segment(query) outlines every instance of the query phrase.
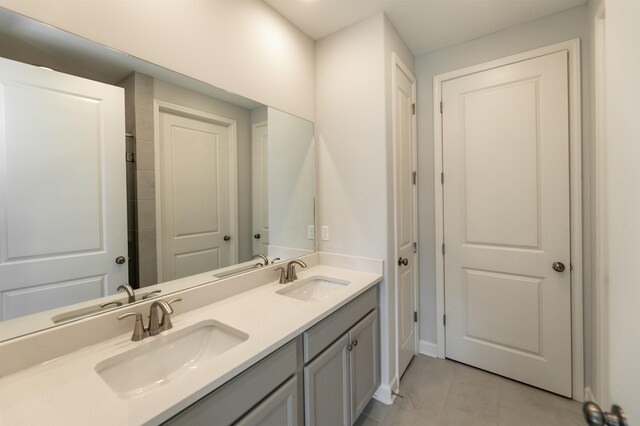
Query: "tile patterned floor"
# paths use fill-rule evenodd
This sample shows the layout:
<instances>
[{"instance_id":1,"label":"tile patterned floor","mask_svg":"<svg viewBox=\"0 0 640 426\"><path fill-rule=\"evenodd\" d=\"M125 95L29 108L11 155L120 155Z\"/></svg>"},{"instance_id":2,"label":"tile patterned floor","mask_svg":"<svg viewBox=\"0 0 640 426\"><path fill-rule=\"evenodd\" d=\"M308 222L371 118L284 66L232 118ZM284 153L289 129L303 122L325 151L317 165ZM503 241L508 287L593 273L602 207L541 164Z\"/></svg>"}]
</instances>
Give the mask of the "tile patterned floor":
<instances>
[{"instance_id":1,"label":"tile patterned floor","mask_svg":"<svg viewBox=\"0 0 640 426\"><path fill-rule=\"evenodd\" d=\"M393 405L387 406L373 399L354 425L359 426L548 426L585 426L581 411L580 403L452 361L418 355L413 360L401 380L401 393L405 398L397 398Z\"/></svg>"}]
</instances>

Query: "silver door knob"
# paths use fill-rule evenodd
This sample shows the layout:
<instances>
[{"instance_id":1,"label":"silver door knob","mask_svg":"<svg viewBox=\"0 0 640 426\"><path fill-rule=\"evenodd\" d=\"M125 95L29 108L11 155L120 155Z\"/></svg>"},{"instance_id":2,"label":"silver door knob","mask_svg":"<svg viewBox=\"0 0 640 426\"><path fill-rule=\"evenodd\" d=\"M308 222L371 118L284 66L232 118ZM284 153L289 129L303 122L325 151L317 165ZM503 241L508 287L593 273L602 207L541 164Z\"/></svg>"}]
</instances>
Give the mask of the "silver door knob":
<instances>
[{"instance_id":1,"label":"silver door knob","mask_svg":"<svg viewBox=\"0 0 640 426\"><path fill-rule=\"evenodd\" d=\"M262 236L258 233L254 235L254 239L260 239L261 237Z\"/></svg>"},{"instance_id":2,"label":"silver door knob","mask_svg":"<svg viewBox=\"0 0 640 426\"><path fill-rule=\"evenodd\" d=\"M231 237L227 235L228 236L224 236L224 241L230 241Z\"/></svg>"},{"instance_id":3,"label":"silver door knob","mask_svg":"<svg viewBox=\"0 0 640 426\"><path fill-rule=\"evenodd\" d=\"M119 256L115 259L115 263L118 264L124 264L126 260L124 256Z\"/></svg>"},{"instance_id":4,"label":"silver door knob","mask_svg":"<svg viewBox=\"0 0 640 426\"><path fill-rule=\"evenodd\" d=\"M408 259L409 258L405 258L399 257L398 261L398 265L400 266L402 265L407 266L409 262Z\"/></svg>"},{"instance_id":5,"label":"silver door knob","mask_svg":"<svg viewBox=\"0 0 640 426\"><path fill-rule=\"evenodd\" d=\"M627 417L626 417L622 408L616 405L611 406L611 412L603 412L598 405L590 401L588 401L583 404L583 412L585 419L590 426L627 426L629 425Z\"/></svg>"},{"instance_id":6,"label":"silver door knob","mask_svg":"<svg viewBox=\"0 0 640 426\"><path fill-rule=\"evenodd\" d=\"M563 272L565 269L565 265L561 262L554 262L552 265L552 269L557 272Z\"/></svg>"}]
</instances>

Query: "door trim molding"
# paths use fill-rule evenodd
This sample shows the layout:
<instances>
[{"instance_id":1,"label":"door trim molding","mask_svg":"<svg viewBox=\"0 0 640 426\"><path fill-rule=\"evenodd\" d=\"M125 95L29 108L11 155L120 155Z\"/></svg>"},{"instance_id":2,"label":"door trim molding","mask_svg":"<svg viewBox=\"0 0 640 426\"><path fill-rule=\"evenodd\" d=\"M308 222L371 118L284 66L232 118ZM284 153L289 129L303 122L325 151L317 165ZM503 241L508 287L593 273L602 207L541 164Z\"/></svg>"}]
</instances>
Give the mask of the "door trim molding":
<instances>
[{"instance_id":1,"label":"door trim molding","mask_svg":"<svg viewBox=\"0 0 640 426\"><path fill-rule=\"evenodd\" d=\"M580 39L574 39L559 43L457 70L433 76L434 151L435 220L436 276L436 306L437 356L445 359L445 328L442 320L445 309L444 259L440 252L444 242L443 189L440 176L443 171L442 158L442 122L440 112L440 103L442 99L441 87L444 82L467 75L510 64L562 51L568 51L569 101L569 148L571 232L571 264L573 268L571 273L572 385L572 398L579 401L584 401L584 347L583 312L582 209L582 167L581 96Z\"/></svg>"},{"instance_id":2,"label":"door trim molding","mask_svg":"<svg viewBox=\"0 0 640 426\"><path fill-rule=\"evenodd\" d=\"M230 230L234 237L231 241L230 254L230 265L238 262L238 245L237 241L238 231L237 162L237 121L227 117L209 113L175 104L154 99L153 105L154 123L154 158L155 192L156 236L157 282L164 282L162 262L163 257L162 236L162 226L161 203L162 191L160 173L160 129L159 116L162 111L181 116L209 122L227 127L229 134L229 208Z\"/></svg>"},{"instance_id":3,"label":"door trim molding","mask_svg":"<svg viewBox=\"0 0 640 426\"><path fill-rule=\"evenodd\" d=\"M395 91L397 80L397 68L406 75L412 84L412 101L416 105L416 78L396 53L392 51L392 60L391 81L393 93L392 98L392 136L393 140L392 147L393 155L392 166L394 195L393 199L394 229L393 252L394 256L391 263L391 268L395 283L394 295L395 299L395 376L400 377L399 364L400 337L399 304L398 290L399 278L398 266L395 261L398 257L398 214L397 189L397 151L396 129L398 124L396 119L397 105ZM414 312L418 312L418 280L419 270L418 255L414 252L412 260L414 267L414 280L413 284L414 304L413 308ZM417 129L416 114L412 114L413 137L412 146L412 169L417 172ZM413 241L418 242L418 225L417 221L418 215L417 185L413 185L412 193L414 204L413 227ZM420 332L419 321L414 323L414 353L418 353L419 336Z\"/></svg>"},{"instance_id":4,"label":"door trim molding","mask_svg":"<svg viewBox=\"0 0 640 426\"><path fill-rule=\"evenodd\" d=\"M251 197L252 205L254 201L254 194L255 188L253 184L254 164L253 162L254 158L254 140L256 133L256 129L266 126L268 132L268 120L264 120L259 122L253 123L251 129L251 170L252 174ZM255 208L252 207L251 216L251 250L252 254L255 254L254 249L255 240L253 236L256 231L254 228L255 224Z\"/></svg>"}]
</instances>

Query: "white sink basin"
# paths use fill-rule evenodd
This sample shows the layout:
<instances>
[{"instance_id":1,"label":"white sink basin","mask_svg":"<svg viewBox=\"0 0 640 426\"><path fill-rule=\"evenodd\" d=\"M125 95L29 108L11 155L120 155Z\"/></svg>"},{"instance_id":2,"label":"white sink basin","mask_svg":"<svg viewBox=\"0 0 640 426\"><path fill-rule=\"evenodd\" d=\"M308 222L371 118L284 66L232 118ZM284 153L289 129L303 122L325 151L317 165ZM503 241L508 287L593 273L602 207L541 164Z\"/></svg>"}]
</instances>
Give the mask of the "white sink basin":
<instances>
[{"instance_id":1,"label":"white sink basin","mask_svg":"<svg viewBox=\"0 0 640 426\"><path fill-rule=\"evenodd\" d=\"M131 398L141 395L158 387L181 375L188 374L197 374L196 370L203 364L243 342L249 338L247 334L214 320L208 320L169 334L149 337L142 342L141 346L103 361L96 366L95 370L114 392L123 398Z\"/></svg>"},{"instance_id":2,"label":"white sink basin","mask_svg":"<svg viewBox=\"0 0 640 426\"><path fill-rule=\"evenodd\" d=\"M350 284L350 282L342 280L321 276L312 276L291 285L276 292L278 294L304 301L312 302L317 301L324 300L331 296L336 291Z\"/></svg>"}]
</instances>

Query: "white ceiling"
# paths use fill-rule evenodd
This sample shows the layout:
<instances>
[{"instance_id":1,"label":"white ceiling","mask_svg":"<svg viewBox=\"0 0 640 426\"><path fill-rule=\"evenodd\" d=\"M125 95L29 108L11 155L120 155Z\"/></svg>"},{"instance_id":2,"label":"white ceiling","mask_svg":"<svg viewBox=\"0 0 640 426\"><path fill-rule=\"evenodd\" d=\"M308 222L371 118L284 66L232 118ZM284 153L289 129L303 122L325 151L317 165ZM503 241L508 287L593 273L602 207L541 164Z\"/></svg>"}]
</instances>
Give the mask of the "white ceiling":
<instances>
[{"instance_id":1,"label":"white ceiling","mask_svg":"<svg viewBox=\"0 0 640 426\"><path fill-rule=\"evenodd\" d=\"M263 0L275 9L313 39L318 40L339 30L383 11L415 55L419 56L511 27L587 3L588 0Z\"/></svg>"}]
</instances>

